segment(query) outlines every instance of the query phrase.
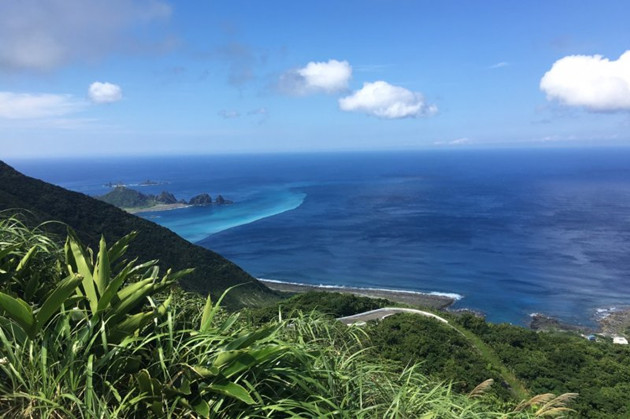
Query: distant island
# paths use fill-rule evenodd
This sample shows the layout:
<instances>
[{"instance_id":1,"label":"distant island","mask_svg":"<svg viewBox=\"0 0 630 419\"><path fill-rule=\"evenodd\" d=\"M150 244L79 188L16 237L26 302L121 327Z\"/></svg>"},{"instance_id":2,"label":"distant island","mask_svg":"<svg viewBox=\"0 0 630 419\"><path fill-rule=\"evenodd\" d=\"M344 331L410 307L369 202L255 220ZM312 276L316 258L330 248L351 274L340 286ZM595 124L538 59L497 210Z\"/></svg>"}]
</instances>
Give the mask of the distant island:
<instances>
[{"instance_id":1,"label":"distant island","mask_svg":"<svg viewBox=\"0 0 630 419\"><path fill-rule=\"evenodd\" d=\"M228 205L234 202L226 199L220 194L213 200L209 194L205 193L200 194L193 197L188 201L182 199L178 200L172 193L163 190L159 195L148 194L144 194L138 191L120 185L114 187L109 193L95 197L102 201L113 205L132 213L148 211L156 211L180 208L191 206Z\"/></svg>"}]
</instances>

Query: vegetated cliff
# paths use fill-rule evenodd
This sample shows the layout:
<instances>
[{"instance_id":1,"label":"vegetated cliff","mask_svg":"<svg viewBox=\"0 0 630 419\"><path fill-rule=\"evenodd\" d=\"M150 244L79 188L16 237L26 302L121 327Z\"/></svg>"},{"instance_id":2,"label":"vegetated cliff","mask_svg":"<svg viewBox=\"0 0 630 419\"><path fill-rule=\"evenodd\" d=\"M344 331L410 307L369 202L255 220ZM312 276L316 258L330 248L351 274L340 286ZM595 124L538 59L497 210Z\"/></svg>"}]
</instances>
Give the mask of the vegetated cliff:
<instances>
[{"instance_id":1,"label":"vegetated cliff","mask_svg":"<svg viewBox=\"0 0 630 419\"><path fill-rule=\"evenodd\" d=\"M80 193L74 192L24 175L0 160L0 210L12 209L31 212L36 221L58 220L72 227L86 244L96 248L102 233L110 244L132 231L138 231L138 236L131 244L127 255L143 261L158 258L162 267L177 270L194 267L196 271L182 279L181 285L184 289L205 294L210 293L216 298L228 287L239 284L245 284L234 289L225 300L227 306L236 307L247 305L256 305L276 299L278 295L233 263L216 253L186 241L171 231L154 223L130 214L114 206ZM65 226L50 224L46 227L65 237Z\"/></svg>"},{"instance_id":2,"label":"vegetated cliff","mask_svg":"<svg viewBox=\"0 0 630 419\"><path fill-rule=\"evenodd\" d=\"M96 197L98 199L121 208L147 207L148 206L156 205L157 203L155 196L146 195L138 191L122 186L117 186L105 195Z\"/></svg>"}]
</instances>

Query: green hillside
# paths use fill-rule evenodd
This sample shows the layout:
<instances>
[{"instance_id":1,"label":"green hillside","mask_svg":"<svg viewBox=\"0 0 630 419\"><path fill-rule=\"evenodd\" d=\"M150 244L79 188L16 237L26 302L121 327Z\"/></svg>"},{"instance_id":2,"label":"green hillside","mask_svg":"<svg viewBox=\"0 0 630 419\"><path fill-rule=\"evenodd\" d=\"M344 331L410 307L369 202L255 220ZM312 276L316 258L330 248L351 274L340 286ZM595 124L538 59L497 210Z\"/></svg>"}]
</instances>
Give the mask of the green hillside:
<instances>
[{"instance_id":1,"label":"green hillside","mask_svg":"<svg viewBox=\"0 0 630 419\"><path fill-rule=\"evenodd\" d=\"M284 319L273 318L261 325L241 313L224 313L219 304L196 294L183 294L176 285L177 280L188 273L160 269L155 261L139 265L135 261L125 262L125 249L131 237L112 244L100 239L99 246L90 252L71 232L63 246L41 230L29 228L16 217L0 218L0 417L54 418L65 417L99 418L178 417L203 418L461 418L528 418L566 412L565 406L574 395L549 395L523 400L499 400L488 393L492 381L486 380L467 394L455 391L448 383L423 373L415 362L404 366L370 350L370 338L361 328L351 327L316 313L305 314L297 312ZM342 312L373 305L369 300L340 295L329 307L349 305Z\"/></svg>"},{"instance_id":2,"label":"green hillside","mask_svg":"<svg viewBox=\"0 0 630 419\"><path fill-rule=\"evenodd\" d=\"M380 321L373 321L361 328L369 345L368 353L372 359L380 359L382 363L395 363L401 372L406 366L414 365L418 372L435 379L450 383L454 391L461 394L469 394L482 380L493 379L495 383L485 391L485 395L507 405L539 394L579 394L569 405L574 412L559 412L575 418L630 418L630 346L613 344L610 338L600 337L595 341L590 341L574 332L539 332L508 324L492 324L470 313L461 314L438 312L441 317L448 319L449 325L430 318L409 313L391 315ZM338 293L309 292L278 302L274 306L247 310L252 321L262 323L280 318L289 319L299 316L298 312L315 310L332 318L392 305L389 301Z\"/></svg>"},{"instance_id":3,"label":"green hillside","mask_svg":"<svg viewBox=\"0 0 630 419\"><path fill-rule=\"evenodd\" d=\"M101 233L111 243L132 231L138 231L138 236L130 245L128 253L142 261L158 259L163 266L168 266L176 270L195 267L195 272L182 279L181 286L186 290L217 295L229 287L238 284L246 284L235 289L225 301L228 306L237 307L245 305L258 305L278 298L276 294L232 262L211 251L188 242L166 228L128 213L112 205L100 201L83 194L66 190L60 187L23 175L5 163L0 161L0 210L9 209L25 210L32 213L37 223L47 220L58 220L73 227L82 241L96 249ZM65 238L65 227L52 224L47 227Z\"/></svg>"},{"instance_id":4,"label":"green hillside","mask_svg":"<svg viewBox=\"0 0 630 419\"><path fill-rule=\"evenodd\" d=\"M121 186L116 186L111 191L104 195L96 198L117 207L122 208L147 207L155 205L159 202L155 200L155 197L146 195L138 191Z\"/></svg>"}]
</instances>

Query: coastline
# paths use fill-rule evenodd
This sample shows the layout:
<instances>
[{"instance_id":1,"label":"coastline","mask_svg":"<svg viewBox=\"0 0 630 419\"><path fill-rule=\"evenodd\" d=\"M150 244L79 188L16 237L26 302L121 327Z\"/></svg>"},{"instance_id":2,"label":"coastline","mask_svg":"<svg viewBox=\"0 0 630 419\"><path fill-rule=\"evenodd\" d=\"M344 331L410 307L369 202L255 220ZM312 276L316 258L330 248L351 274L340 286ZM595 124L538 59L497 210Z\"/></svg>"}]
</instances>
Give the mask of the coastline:
<instances>
[{"instance_id":1,"label":"coastline","mask_svg":"<svg viewBox=\"0 0 630 419\"><path fill-rule=\"evenodd\" d=\"M621 335L626 337L630 337L630 307L622 307L618 308L612 308L602 315L597 321L600 326L602 334L610 336L617 335Z\"/></svg>"},{"instance_id":2,"label":"coastline","mask_svg":"<svg viewBox=\"0 0 630 419\"><path fill-rule=\"evenodd\" d=\"M383 298L395 302L439 310L446 310L461 297L454 294L452 296L411 291L386 289L320 285L314 285L259 278L257 279L273 290L288 293L303 293L311 291L336 292L372 298ZM598 325L597 329L562 322L552 317L537 312L531 315L532 320L528 326L531 330L542 331L560 331L584 334L595 333L610 337L619 336L630 337L630 306L611 310L604 315L596 319Z\"/></svg>"},{"instance_id":3,"label":"coastline","mask_svg":"<svg viewBox=\"0 0 630 419\"><path fill-rule=\"evenodd\" d=\"M190 207L192 205L180 203L176 203L174 204L160 204L149 207L123 208L126 212L133 214L148 212L159 211L165 211L178 209Z\"/></svg>"},{"instance_id":4,"label":"coastline","mask_svg":"<svg viewBox=\"0 0 630 419\"><path fill-rule=\"evenodd\" d=\"M583 335L592 334L596 334L609 337L621 336L626 337L630 337L630 307L625 307L617 308L615 307L610 309L598 310L600 313L594 319L598 327L591 327L565 323L553 317L540 313L531 313L530 329L538 331L558 331L579 333Z\"/></svg>"},{"instance_id":5,"label":"coastline","mask_svg":"<svg viewBox=\"0 0 630 419\"><path fill-rule=\"evenodd\" d=\"M334 286L322 286L288 282L258 278L258 280L262 282L268 287L276 291L292 293L303 293L312 291L336 292L374 298L383 298L391 301L434 309L441 310L448 308L458 299L453 296L401 290Z\"/></svg>"}]
</instances>

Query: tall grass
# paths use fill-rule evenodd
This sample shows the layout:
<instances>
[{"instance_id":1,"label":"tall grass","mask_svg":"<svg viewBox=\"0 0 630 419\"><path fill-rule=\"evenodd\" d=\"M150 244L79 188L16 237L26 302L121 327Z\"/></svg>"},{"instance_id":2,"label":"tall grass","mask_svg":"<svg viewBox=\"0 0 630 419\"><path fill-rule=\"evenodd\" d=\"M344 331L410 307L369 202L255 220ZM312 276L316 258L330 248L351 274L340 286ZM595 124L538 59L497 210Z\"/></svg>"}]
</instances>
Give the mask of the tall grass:
<instances>
[{"instance_id":1,"label":"tall grass","mask_svg":"<svg viewBox=\"0 0 630 419\"><path fill-rule=\"evenodd\" d=\"M13 217L0 221L0 265L3 277L0 287L0 416L45 418L174 417L243 417L454 418L531 417L542 404L553 413L564 413L561 401L556 399L551 410L548 398L522 403L516 411L506 412L483 398L481 389L473 398L453 393L448 383L435 382L410 366L401 371L386 361L368 357L365 334L359 328L349 328L315 313L301 314L283 320L277 319L260 328L238 314L221 310L221 298L215 302L172 288L177 277L187 272L160 274L155 261L141 264L123 259L130 236L108 248L103 240L97 252L86 249L71 232L63 248L37 229L30 229ZM36 290L27 289L27 284L36 284Z\"/></svg>"}]
</instances>

